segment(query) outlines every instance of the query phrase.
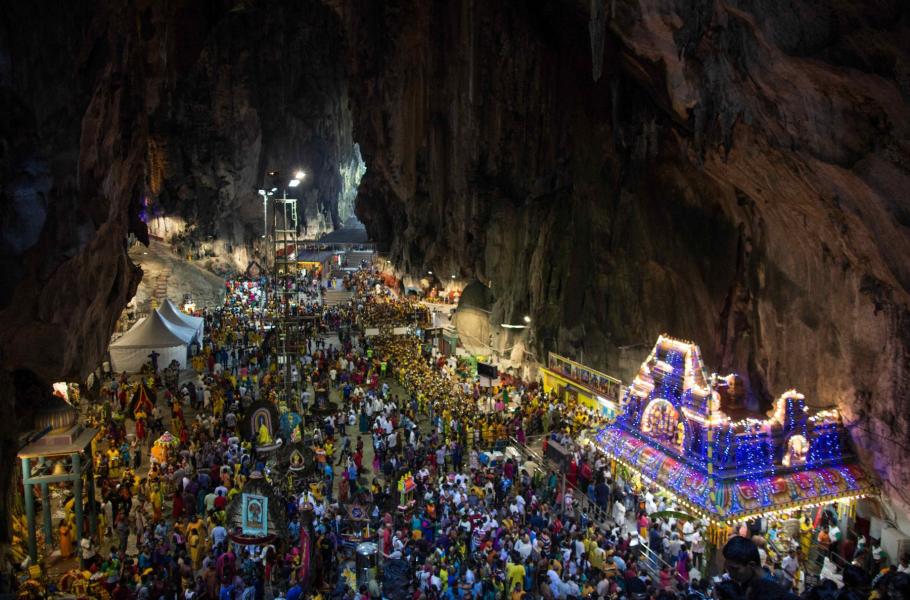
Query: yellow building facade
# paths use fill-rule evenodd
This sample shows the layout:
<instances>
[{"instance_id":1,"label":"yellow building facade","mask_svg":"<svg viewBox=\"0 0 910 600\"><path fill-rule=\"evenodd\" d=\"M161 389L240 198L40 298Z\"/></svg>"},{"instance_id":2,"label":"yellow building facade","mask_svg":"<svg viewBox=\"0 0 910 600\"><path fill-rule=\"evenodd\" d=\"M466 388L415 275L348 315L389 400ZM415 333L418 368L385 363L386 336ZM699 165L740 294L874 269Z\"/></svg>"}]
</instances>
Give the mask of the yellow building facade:
<instances>
[{"instance_id":1,"label":"yellow building facade","mask_svg":"<svg viewBox=\"0 0 910 600\"><path fill-rule=\"evenodd\" d=\"M547 367L541 367L543 389L549 394L565 399L575 399L582 404L612 419L616 416L618 409L618 402L621 392L622 384L620 380L554 353L549 353Z\"/></svg>"}]
</instances>

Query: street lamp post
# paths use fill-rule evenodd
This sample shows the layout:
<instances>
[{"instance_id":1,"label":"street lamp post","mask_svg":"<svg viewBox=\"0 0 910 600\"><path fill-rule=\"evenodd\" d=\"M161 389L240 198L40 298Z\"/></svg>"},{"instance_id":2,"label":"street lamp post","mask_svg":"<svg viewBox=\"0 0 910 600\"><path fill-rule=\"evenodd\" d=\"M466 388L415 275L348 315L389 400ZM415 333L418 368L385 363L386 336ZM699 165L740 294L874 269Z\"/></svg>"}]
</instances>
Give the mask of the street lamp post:
<instances>
[{"instance_id":1,"label":"street lamp post","mask_svg":"<svg viewBox=\"0 0 910 600\"><path fill-rule=\"evenodd\" d=\"M299 351L298 347L300 331L300 323L293 316L292 305L297 299L297 289L295 280L297 253L299 249L297 234L297 211L296 200L287 197L287 188L297 188L306 175L304 171L298 169L294 173L294 178L282 185L282 197L274 199L273 220L274 230L272 244L267 243L267 248L280 244L283 257L281 262L283 269L278 266L278 250L276 249L274 260L274 275L277 279L280 273L284 278L280 286L277 299L279 307L283 306L283 313L278 320L278 345L279 364L283 360L285 400L291 405L295 404L291 374L292 359ZM269 193L259 190L263 197L266 238L268 234L267 205L268 196L273 195L279 190L274 186ZM281 173L276 171L268 171L274 185ZM292 262L289 250L289 242L293 247L294 257ZM289 347L289 339L293 335L295 342Z\"/></svg>"},{"instance_id":2,"label":"street lamp post","mask_svg":"<svg viewBox=\"0 0 910 600\"><path fill-rule=\"evenodd\" d=\"M262 237L265 241L267 247L268 245L268 236L269 232L268 219L268 196L274 196L278 189L277 187L272 187L268 192L263 189L258 190L258 194L262 197L263 203L263 220L264 228ZM283 199L287 201L287 187L293 188L299 186L301 182L306 176L305 171L299 169L294 172L294 178L289 181L283 191ZM266 173L272 179L273 185L277 180L280 176L280 172L276 170L271 170ZM266 251L264 260L268 261L268 252Z\"/></svg>"}]
</instances>

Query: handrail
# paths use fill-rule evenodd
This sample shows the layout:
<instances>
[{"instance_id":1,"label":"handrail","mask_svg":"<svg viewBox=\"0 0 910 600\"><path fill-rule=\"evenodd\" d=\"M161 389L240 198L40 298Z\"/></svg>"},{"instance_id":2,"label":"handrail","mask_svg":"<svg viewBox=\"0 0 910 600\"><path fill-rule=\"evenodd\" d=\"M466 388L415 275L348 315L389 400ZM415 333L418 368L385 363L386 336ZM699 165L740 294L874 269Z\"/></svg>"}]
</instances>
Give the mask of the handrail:
<instances>
[{"instance_id":1,"label":"handrail","mask_svg":"<svg viewBox=\"0 0 910 600\"><path fill-rule=\"evenodd\" d=\"M659 572L664 566L672 571L673 567L655 552L643 539L639 534L639 545L644 549L644 554L648 557L648 561L653 564L652 576L658 577Z\"/></svg>"},{"instance_id":2,"label":"handrail","mask_svg":"<svg viewBox=\"0 0 910 600\"><path fill-rule=\"evenodd\" d=\"M608 529L612 523L607 512L591 501L588 497L581 489L565 480L565 486L573 491L572 497L574 501L581 509L583 514L590 515L596 523L604 529ZM559 472L560 470L549 459L535 451L512 436L510 436L509 440L511 444L531 457L543 467L549 467L551 471Z\"/></svg>"},{"instance_id":3,"label":"handrail","mask_svg":"<svg viewBox=\"0 0 910 600\"><path fill-rule=\"evenodd\" d=\"M573 496L577 504L584 505L583 512L594 516L598 525L605 529L609 529L611 525L615 524L609 514L594 503L577 487L566 481L565 485L574 491ZM639 539L639 545L642 549L645 557L645 566L656 581L659 577L659 572L665 566L672 571L673 567L652 549L641 535L636 533ZM558 471L551 461L525 444L510 436L509 441L521 451L533 458L543 467L549 467L554 471ZM545 433L542 437L547 437Z\"/></svg>"}]
</instances>

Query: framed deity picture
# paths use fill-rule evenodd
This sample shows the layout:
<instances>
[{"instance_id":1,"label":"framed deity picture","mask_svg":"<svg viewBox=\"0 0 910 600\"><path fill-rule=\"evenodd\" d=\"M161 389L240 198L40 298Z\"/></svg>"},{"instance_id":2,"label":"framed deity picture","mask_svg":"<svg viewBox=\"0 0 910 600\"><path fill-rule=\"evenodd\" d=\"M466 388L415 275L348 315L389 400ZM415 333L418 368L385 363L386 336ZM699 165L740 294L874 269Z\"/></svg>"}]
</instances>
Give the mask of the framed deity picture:
<instances>
[{"instance_id":1,"label":"framed deity picture","mask_svg":"<svg viewBox=\"0 0 910 600\"><path fill-rule=\"evenodd\" d=\"M268 532L267 518L268 512L268 498L264 496L252 494L242 493L242 533L247 536L265 536Z\"/></svg>"}]
</instances>

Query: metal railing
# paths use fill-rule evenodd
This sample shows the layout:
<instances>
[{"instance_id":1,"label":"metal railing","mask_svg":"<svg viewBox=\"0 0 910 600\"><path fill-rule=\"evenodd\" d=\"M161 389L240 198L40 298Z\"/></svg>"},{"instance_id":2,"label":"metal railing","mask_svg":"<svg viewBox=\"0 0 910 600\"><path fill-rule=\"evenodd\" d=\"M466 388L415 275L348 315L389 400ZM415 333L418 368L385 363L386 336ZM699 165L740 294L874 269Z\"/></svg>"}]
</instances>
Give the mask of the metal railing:
<instances>
[{"instance_id":1,"label":"metal railing","mask_svg":"<svg viewBox=\"0 0 910 600\"><path fill-rule=\"evenodd\" d=\"M564 471L540 453L536 451L526 444L523 444L513 437L509 437L509 442L517 451L534 460L540 469L545 472L550 471L561 474L563 481L563 499L567 490L571 490L576 510L579 510L603 530L610 530L615 524L607 509L602 508L595 503L579 488L566 481ZM638 564L644 568L655 583L659 582L659 573L666 566L672 573L673 567L651 548L642 537L638 534L640 553ZM537 440L543 440L548 434L533 437ZM635 524L631 522L631 528L635 530Z\"/></svg>"},{"instance_id":2,"label":"metal railing","mask_svg":"<svg viewBox=\"0 0 910 600\"><path fill-rule=\"evenodd\" d=\"M579 510L603 529L609 529L614 525L606 510L596 504L579 488L566 480L564 471L544 456L527 445L520 442L515 437L510 437L508 442L520 452L534 460L542 470L555 472L562 474L562 494L564 503L567 489L572 492L573 504L573 510ZM538 437L541 441L546 435Z\"/></svg>"},{"instance_id":3,"label":"metal railing","mask_svg":"<svg viewBox=\"0 0 910 600\"><path fill-rule=\"evenodd\" d=\"M659 574L662 569L666 568L673 572L673 567L660 556L639 536L639 545L641 549L641 556L639 560L639 565L643 566L648 572L655 584L659 582Z\"/></svg>"}]
</instances>

